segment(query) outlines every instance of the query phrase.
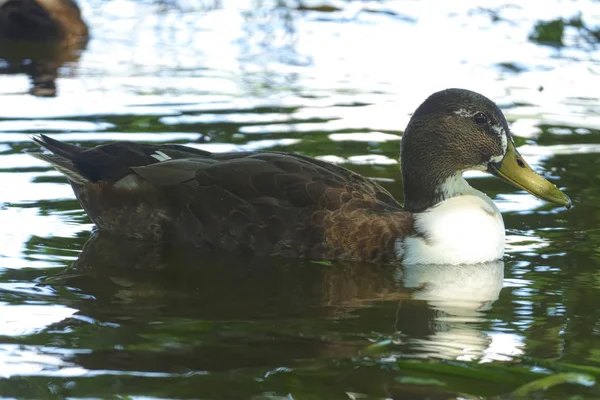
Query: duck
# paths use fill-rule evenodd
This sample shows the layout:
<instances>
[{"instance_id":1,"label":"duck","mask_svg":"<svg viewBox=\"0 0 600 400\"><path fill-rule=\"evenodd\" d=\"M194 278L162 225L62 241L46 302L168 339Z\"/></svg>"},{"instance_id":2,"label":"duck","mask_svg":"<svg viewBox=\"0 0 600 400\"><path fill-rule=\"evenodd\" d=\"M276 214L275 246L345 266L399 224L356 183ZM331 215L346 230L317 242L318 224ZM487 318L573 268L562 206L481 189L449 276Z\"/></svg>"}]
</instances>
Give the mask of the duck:
<instances>
[{"instance_id":1,"label":"duck","mask_svg":"<svg viewBox=\"0 0 600 400\"><path fill-rule=\"evenodd\" d=\"M40 135L32 138L43 149L29 154L48 163L65 175L81 205L98 230L131 239L178 246L191 246L209 251L258 256L276 256L320 260L345 260L386 264L478 264L502 259L504 254L505 228L500 210L488 196L469 185L463 176L464 171L474 170L487 172L543 200L570 208L571 200L556 186L534 171L518 152L505 117L493 101L476 92L452 88L433 93L414 112L401 138L400 154L404 204L395 199L388 191L374 181L341 166L298 154L274 151L213 153L178 144L148 144L125 141L85 148Z\"/></svg>"},{"instance_id":2,"label":"duck","mask_svg":"<svg viewBox=\"0 0 600 400\"><path fill-rule=\"evenodd\" d=\"M89 37L89 28L82 18L80 7L73 0L0 0L0 39L13 41L40 42L55 42L65 46L69 46L87 41Z\"/></svg>"},{"instance_id":3,"label":"duck","mask_svg":"<svg viewBox=\"0 0 600 400\"><path fill-rule=\"evenodd\" d=\"M89 39L89 29L82 17L80 9L73 0L0 0L0 58L5 64L0 67L0 74L27 74L31 82L29 93L38 97L54 97L57 93L56 81L60 70L65 64L75 64L86 47Z\"/></svg>"}]
</instances>

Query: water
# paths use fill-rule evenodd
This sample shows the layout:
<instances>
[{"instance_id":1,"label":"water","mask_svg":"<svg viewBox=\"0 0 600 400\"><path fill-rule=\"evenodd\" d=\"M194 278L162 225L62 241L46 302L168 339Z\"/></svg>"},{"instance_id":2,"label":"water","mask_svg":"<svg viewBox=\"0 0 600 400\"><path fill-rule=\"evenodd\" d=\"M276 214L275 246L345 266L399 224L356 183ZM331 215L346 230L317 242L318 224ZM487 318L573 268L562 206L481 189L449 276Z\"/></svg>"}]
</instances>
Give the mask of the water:
<instances>
[{"instance_id":1,"label":"water","mask_svg":"<svg viewBox=\"0 0 600 400\"><path fill-rule=\"evenodd\" d=\"M25 74L0 74L0 396L50 398L107 398L118 395L135 397L252 399L447 398L502 395L529 381L571 366L600 367L599 255L600 188L600 110L597 81L600 70L600 52L574 28L566 28L564 49L539 45L527 40L537 20L577 15L592 26L600 20L600 3L586 0L506 3L502 2L389 1L327 3L338 10L301 10L295 2L189 0L178 2L86 1L80 4L94 36L78 61L69 60L57 70L56 98L29 96L30 82ZM571 196L575 207L569 211L545 203L484 174L468 174L473 185L489 194L502 210L507 230L507 255L505 261L477 267L403 268L344 263L323 264L276 259L244 259L146 247L90 232L92 227L61 175L22 151L35 148L28 135L45 132L58 139L91 146L117 140L181 143L216 152L267 149L297 152L340 164L377 180L400 199L402 190L397 164L399 139L412 111L430 93L448 87L465 87L493 98L507 114L523 157ZM600 397L599 389L565 386L547 395L559 398L576 393L587 398Z\"/></svg>"}]
</instances>

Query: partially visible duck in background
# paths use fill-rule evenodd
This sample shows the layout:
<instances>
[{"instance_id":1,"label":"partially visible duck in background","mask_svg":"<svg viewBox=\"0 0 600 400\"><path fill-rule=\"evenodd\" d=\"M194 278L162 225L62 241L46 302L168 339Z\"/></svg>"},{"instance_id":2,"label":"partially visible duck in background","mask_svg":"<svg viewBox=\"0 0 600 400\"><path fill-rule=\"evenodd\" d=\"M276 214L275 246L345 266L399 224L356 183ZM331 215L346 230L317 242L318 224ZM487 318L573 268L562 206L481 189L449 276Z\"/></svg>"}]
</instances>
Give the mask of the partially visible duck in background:
<instances>
[{"instance_id":1,"label":"partially visible duck in background","mask_svg":"<svg viewBox=\"0 0 600 400\"><path fill-rule=\"evenodd\" d=\"M181 145L158 145L121 142L85 149L42 135L34 138L35 142L51 152L30 154L50 163L68 178L80 203L100 230L141 240L191 245L212 250L259 255L274 255L315 259L341 259L385 263L402 262L408 264L475 264L501 259L503 255L505 231L502 216L490 198L470 186L461 174L468 170L486 171L540 198L570 208L571 200L554 185L533 171L517 151L505 118L494 102L477 93L461 89L448 89L432 95L417 108L402 137L401 154L404 207L378 184L345 168L299 155L270 151L215 154Z\"/></svg>"},{"instance_id":2,"label":"partially visible duck in background","mask_svg":"<svg viewBox=\"0 0 600 400\"><path fill-rule=\"evenodd\" d=\"M78 61L80 51L85 48L89 39L89 30L82 18L80 8L73 0L0 0L0 57L8 62L9 67L0 69L0 73L8 74L25 73L31 77L32 81L31 93L37 96L56 96L56 89L55 80L59 69L64 63Z\"/></svg>"},{"instance_id":3,"label":"partially visible duck in background","mask_svg":"<svg viewBox=\"0 0 600 400\"><path fill-rule=\"evenodd\" d=\"M73 0L0 0L0 39L12 40L56 42L65 45L87 41L89 34L88 27L82 18L80 8Z\"/></svg>"}]
</instances>

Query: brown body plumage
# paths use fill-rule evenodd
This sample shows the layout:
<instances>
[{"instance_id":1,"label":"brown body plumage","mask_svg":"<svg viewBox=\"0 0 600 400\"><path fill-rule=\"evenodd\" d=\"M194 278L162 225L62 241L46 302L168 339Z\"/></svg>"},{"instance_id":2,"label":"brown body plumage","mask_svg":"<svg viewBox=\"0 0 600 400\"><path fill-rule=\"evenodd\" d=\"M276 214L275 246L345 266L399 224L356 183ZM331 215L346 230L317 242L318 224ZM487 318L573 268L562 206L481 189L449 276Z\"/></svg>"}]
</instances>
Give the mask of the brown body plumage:
<instances>
[{"instance_id":1,"label":"brown body plumage","mask_svg":"<svg viewBox=\"0 0 600 400\"><path fill-rule=\"evenodd\" d=\"M261 255L275 255L316 259L351 259L386 263L395 261L394 242L398 236L405 236L412 228L412 214L404 211L399 203L384 189L374 182L344 168L298 155L274 152L214 154L179 145L153 145L123 142L87 149L63 143L43 135L35 139L38 144L50 150L53 154L33 154L39 158L49 162L67 175L82 206L99 229L137 239L188 244L207 249Z\"/></svg>"}]
</instances>

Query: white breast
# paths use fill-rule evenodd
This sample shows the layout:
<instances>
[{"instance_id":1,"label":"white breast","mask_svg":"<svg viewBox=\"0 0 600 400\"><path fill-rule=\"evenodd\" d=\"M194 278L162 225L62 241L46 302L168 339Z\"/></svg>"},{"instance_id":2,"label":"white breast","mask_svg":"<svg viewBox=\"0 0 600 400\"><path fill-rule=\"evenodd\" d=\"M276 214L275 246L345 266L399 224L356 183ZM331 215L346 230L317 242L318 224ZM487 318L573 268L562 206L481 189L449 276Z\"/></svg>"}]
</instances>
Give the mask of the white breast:
<instances>
[{"instance_id":1,"label":"white breast","mask_svg":"<svg viewBox=\"0 0 600 400\"><path fill-rule=\"evenodd\" d=\"M397 239L396 248L399 257L406 264L472 264L493 261L502 258L504 251L505 230L501 214L493 202L484 194L470 187L468 193L450 198L423 212L415 214L415 229L419 236Z\"/></svg>"}]
</instances>

